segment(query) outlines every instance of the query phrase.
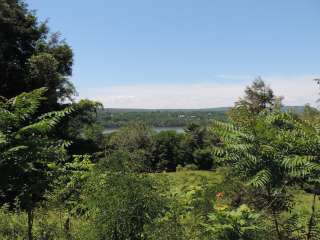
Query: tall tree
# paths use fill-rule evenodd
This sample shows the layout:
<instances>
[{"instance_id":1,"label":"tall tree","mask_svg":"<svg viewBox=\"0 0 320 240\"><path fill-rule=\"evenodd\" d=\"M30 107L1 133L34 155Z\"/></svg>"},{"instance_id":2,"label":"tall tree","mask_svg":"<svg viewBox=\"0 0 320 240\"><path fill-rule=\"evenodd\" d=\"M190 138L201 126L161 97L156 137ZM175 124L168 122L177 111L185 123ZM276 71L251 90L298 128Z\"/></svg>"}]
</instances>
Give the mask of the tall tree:
<instances>
[{"instance_id":1,"label":"tall tree","mask_svg":"<svg viewBox=\"0 0 320 240\"><path fill-rule=\"evenodd\" d=\"M245 96L236 103L236 106L239 105L245 106L249 111L255 114L256 114L267 108L271 108L275 105L276 99L276 98L272 89L268 86L267 86L260 76L253 83L252 85L247 87L245 91Z\"/></svg>"},{"instance_id":2,"label":"tall tree","mask_svg":"<svg viewBox=\"0 0 320 240\"><path fill-rule=\"evenodd\" d=\"M245 93L244 97L239 99L229 113L230 118L239 125L248 125L253 124L254 119L260 112L266 109L270 110L278 106L281 106L281 98L275 96L273 90L259 77L255 79L251 86L249 86L245 89Z\"/></svg>"},{"instance_id":3,"label":"tall tree","mask_svg":"<svg viewBox=\"0 0 320 240\"><path fill-rule=\"evenodd\" d=\"M165 170L168 171L175 171L177 164L180 164L182 159L182 144L183 135L175 132L176 131L164 131L159 133L154 136L154 146L153 150L154 160L154 168L159 171Z\"/></svg>"},{"instance_id":4,"label":"tall tree","mask_svg":"<svg viewBox=\"0 0 320 240\"><path fill-rule=\"evenodd\" d=\"M48 89L45 95L47 99L46 103L43 107L47 110L56 110L59 105L59 101L72 98L75 93L75 89L67 78L72 75L73 54L71 48L63 41L59 41L59 34L54 34L49 37L49 31L46 23L39 23L34 13L28 9L23 0L0 0L0 92L0 96L11 98L21 93L33 90L44 86Z\"/></svg>"}]
</instances>

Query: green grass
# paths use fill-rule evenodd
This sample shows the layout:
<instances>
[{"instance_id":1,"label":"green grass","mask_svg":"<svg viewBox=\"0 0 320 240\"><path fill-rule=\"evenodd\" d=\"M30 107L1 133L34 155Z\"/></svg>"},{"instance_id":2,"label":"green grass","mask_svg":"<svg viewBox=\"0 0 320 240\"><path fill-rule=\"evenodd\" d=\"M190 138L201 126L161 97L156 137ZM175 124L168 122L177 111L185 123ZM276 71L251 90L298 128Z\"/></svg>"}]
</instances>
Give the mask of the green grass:
<instances>
[{"instance_id":1,"label":"green grass","mask_svg":"<svg viewBox=\"0 0 320 240\"><path fill-rule=\"evenodd\" d=\"M223 180L225 170L223 168L211 171L200 171L202 170L194 171L184 171L165 173L160 174L167 177L169 181L171 191L177 193L183 194L203 186L204 182L214 186L214 185L219 186ZM294 211L301 212L301 214L309 214L311 210L311 206L313 198L313 196L301 190L292 190L293 195L295 204L294 203L293 209ZM320 201L317 200L318 209L319 208Z\"/></svg>"},{"instance_id":2,"label":"green grass","mask_svg":"<svg viewBox=\"0 0 320 240\"><path fill-rule=\"evenodd\" d=\"M294 190L293 192L295 204L293 208L296 211L304 215L305 214L309 215L311 212L311 208L313 199L313 195L311 194L305 193L304 191L298 190ZM317 197L317 203L319 209L319 201Z\"/></svg>"},{"instance_id":3,"label":"green grass","mask_svg":"<svg viewBox=\"0 0 320 240\"><path fill-rule=\"evenodd\" d=\"M202 171L198 170L200 171L183 171L168 173L164 173L164 175L168 177L169 180L172 185L172 187L183 191L184 189L189 187L190 186L199 186L203 184L203 182L207 182L213 184L217 184L221 182L223 178L223 175L222 170L210 171Z\"/></svg>"}]
</instances>

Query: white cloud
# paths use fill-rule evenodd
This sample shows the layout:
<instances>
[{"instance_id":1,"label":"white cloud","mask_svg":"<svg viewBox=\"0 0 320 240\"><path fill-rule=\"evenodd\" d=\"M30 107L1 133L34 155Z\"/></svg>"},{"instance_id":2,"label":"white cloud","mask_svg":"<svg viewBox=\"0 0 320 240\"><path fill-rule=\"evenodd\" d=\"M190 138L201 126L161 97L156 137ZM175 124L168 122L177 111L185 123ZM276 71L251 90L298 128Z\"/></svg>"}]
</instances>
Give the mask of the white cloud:
<instances>
[{"instance_id":1,"label":"white cloud","mask_svg":"<svg viewBox=\"0 0 320 240\"><path fill-rule=\"evenodd\" d=\"M207 83L203 84L199 83L195 84L188 83L184 84L167 84L149 85L145 84L126 86L112 86L104 88L94 89L87 89L79 90L81 98L87 98L99 101L103 103L105 107L120 108L205 108L212 107L231 106L243 93L245 87L251 83L252 79L240 82L238 81L227 83ZM262 78L272 87L276 95L283 96L285 105L303 105L307 103L314 104L318 96L318 89L316 85L312 80L315 76L313 75L306 75L302 76L266 76ZM239 77L235 76L235 79L239 79Z\"/></svg>"}]
</instances>

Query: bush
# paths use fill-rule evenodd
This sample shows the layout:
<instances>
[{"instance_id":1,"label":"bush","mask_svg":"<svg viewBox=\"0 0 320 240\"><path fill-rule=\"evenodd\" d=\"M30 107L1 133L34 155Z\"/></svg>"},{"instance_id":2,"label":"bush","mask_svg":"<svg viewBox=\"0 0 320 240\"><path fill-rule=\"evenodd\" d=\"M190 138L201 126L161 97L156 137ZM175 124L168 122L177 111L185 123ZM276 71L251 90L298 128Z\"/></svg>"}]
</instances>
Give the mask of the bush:
<instances>
[{"instance_id":1,"label":"bush","mask_svg":"<svg viewBox=\"0 0 320 240\"><path fill-rule=\"evenodd\" d=\"M197 165L193 164L186 164L188 165L184 166L183 170L188 171L198 170L199 169Z\"/></svg>"},{"instance_id":2,"label":"bush","mask_svg":"<svg viewBox=\"0 0 320 240\"><path fill-rule=\"evenodd\" d=\"M201 170L209 170L212 168L213 164L213 156L210 149L208 148L204 149L196 149L193 154L193 157L196 164L199 168Z\"/></svg>"},{"instance_id":3,"label":"bush","mask_svg":"<svg viewBox=\"0 0 320 240\"><path fill-rule=\"evenodd\" d=\"M212 234L213 239L226 240L240 239L245 240L253 240L268 239L266 230L262 216L258 214L245 205L241 205L238 209L234 210L219 210L209 215L209 224L204 224L205 228Z\"/></svg>"},{"instance_id":4,"label":"bush","mask_svg":"<svg viewBox=\"0 0 320 240\"><path fill-rule=\"evenodd\" d=\"M145 239L143 234L145 226L152 223L156 218L161 217L164 210L166 199L161 195L158 183L151 177L147 175L121 172L110 172L100 173L95 172L89 181L86 194L89 207L89 214L92 227L88 237L85 239L108 239L112 240L121 239Z\"/></svg>"}]
</instances>

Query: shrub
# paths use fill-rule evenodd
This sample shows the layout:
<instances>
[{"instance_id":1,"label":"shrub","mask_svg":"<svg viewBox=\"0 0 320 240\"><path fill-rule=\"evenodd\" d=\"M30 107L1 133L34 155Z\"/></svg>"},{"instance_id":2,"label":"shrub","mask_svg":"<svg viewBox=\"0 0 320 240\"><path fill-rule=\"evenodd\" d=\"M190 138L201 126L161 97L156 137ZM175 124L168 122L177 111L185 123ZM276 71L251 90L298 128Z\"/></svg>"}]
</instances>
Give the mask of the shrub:
<instances>
[{"instance_id":1,"label":"shrub","mask_svg":"<svg viewBox=\"0 0 320 240\"><path fill-rule=\"evenodd\" d=\"M241 205L238 209L234 210L220 210L213 213L209 215L209 224L204 224L205 228L213 235L213 239L226 240L235 240L239 239L244 240L253 240L266 239L267 236L265 227L264 222L261 216L253 211L246 205Z\"/></svg>"},{"instance_id":2,"label":"shrub","mask_svg":"<svg viewBox=\"0 0 320 240\"><path fill-rule=\"evenodd\" d=\"M198 170L198 166L194 164L187 164L186 167L185 165L183 169L186 171L189 171Z\"/></svg>"},{"instance_id":3,"label":"shrub","mask_svg":"<svg viewBox=\"0 0 320 240\"><path fill-rule=\"evenodd\" d=\"M121 239L145 239L143 234L145 226L152 223L155 219L161 216L164 211L165 199L160 193L157 182L151 177L147 175L121 172L112 172L108 171L103 173L99 173L95 172L89 182L86 195L89 207L90 220L93 227L92 227L89 239L108 239L112 240Z\"/></svg>"}]
</instances>

